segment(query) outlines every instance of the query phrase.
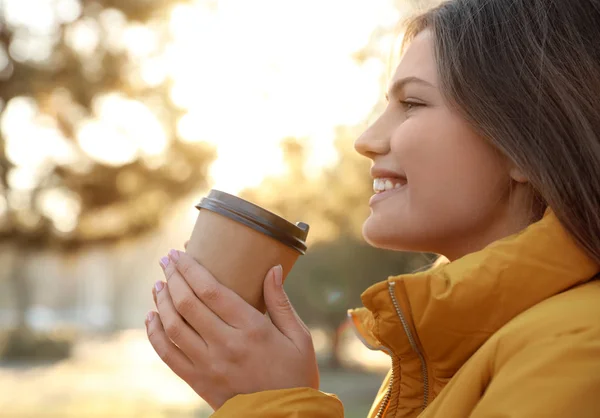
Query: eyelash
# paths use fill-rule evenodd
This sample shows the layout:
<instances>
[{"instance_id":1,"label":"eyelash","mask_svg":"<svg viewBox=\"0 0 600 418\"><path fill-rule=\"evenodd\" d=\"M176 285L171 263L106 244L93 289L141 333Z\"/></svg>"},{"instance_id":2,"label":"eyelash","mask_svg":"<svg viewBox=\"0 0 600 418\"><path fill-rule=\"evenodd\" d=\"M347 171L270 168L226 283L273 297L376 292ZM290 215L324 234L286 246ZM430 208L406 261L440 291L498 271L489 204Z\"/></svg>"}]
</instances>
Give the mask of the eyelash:
<instances>
[{"instance_id":1,"label":"eyelash","mask_svg":"<svg viewBox=\"0 0 600 418\"><path fill-rule=\"evenodd\" d=\"M405 109L407 111L414 109L416 107L424 106L424 104L422 103L417 102L408 100L409 101L400 101L400 103Z\"/></svg>"}]
</instances>

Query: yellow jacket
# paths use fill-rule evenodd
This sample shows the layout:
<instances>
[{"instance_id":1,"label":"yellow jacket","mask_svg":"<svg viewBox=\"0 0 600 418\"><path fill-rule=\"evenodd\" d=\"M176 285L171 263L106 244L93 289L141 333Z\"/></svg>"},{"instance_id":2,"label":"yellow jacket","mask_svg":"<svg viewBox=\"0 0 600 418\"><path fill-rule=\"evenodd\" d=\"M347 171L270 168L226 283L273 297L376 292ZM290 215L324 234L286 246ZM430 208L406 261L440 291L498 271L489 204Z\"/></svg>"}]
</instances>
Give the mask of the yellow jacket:
<instances>
[{"instance_id":1,"label":"yellow jacket","mask_svg":"<svg viewBox=\"0 0 600 418\"><path fill-rule=\"evenodd\" d=\"M365 308L350 311L350 316L363 340L369 347L386 351L392 358L392 366L368 417L404 418L501 417L505 418L556 417L600 418L600 280L590 280L599 272L600 267L580 249L563 228L552 211L548 210L542 219L519 233L498 241L480 251L424 272L393 277L368 289L362 296ZM343 417L343 407L335 396L307 388L296 388L236 396L217 411L212 417L281 418L324 418Z\"/></svg>"}]
</instances>

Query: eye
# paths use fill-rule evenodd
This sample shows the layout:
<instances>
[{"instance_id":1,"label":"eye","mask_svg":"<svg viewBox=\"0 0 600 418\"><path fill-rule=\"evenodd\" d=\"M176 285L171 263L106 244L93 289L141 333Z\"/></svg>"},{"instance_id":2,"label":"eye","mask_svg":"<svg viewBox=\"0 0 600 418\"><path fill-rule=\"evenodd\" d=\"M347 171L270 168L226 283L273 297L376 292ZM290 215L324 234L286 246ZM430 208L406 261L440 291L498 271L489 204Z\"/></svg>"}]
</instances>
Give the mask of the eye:
<instances>
[{"instance_id":1,"label":"eye","mask_svg":"<svg viewBox=\"0 0 600 418\"><path fill-rule=\"evenodd\" d=\"M404 101L400 101L401 104L405 110L406 111L414 110L415 108L424 106L424 104L422 103L410 100L406 100Z\"/></svg>"}]
</instances>

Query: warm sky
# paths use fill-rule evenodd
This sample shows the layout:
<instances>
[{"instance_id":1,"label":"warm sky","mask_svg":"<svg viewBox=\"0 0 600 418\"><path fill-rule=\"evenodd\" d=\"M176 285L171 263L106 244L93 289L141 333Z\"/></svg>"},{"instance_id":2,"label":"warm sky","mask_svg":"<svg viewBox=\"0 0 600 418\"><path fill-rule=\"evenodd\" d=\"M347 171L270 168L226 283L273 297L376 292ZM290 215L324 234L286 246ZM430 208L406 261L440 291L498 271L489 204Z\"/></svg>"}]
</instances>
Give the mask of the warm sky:
<instances>
[{"instance_id":1,"label":"warm sky","mask_svg":"<svg viewBox=\"0 0 600 418\"><path fill-rule=\"evenodd\" d=\"M181 133L184 138L194 139L211 138L218 146L219 158L212 171L217 186L234 192L241 187L256 184L266 175L282 169L277 143L285 136L308 137L314 148L312 160L317 167L332 161L336 157L332 147L333 128L337 125L359 123L376 103L379 92L379 75L383 68L380 62L374 60L361 65L356 64L351 55L365 45L375 27L397 19L397 14L386 0L353 1L341 0L305 0L301 1L259 0L220 1L217 14L209 14L200 6L182 6L173 11L172 20L176 43L173 65L175 84L172 94L174 101L189 109L189 114L180 121ZM231 175L232 167L238 168L245 176Z\"/></svg>"},{"instance_id":2,"label":"warm sky","mask_svg":"<svg viewBox=\"0 0 600 418\"><path fill-rule=\"evenodd\" d=\"M351 56L367 44L369 37L377 26L393 26L399 17L390 0L220 0L211 2L198 0L174 7L167 16L172 39L165 55L158 58L153 54L157 41L151 30L142 26L120 26L118 15L107 14L112 38L99 40L97 29L88 22L80 22L69 34L72 47L84 54L89 53L98 42L116 42L141 62L139 76L148 84L158 84L168 76L174 83L170 95L173 102L187 112L178 123L180 138L186 141L208 141L217 146L218 158L211 171L215 187L234 193L245 187L257 185L266 176L284 171L278 142L287 136L306 137L311 149L312 170L336 161L332 142L334 126L363 122L380 95L380 78L386 64L373 58L359 65ZM167 138L159 123L145 104L126 98L116 92L99 97L94 104L94 117L80 125L77 138L82 149L95 160L121 165L141 155L158 155L167 146ZM6 136L8 156L17 166L11 175L10 182L16 189L32 187L41 163L49 158L59 162L69 161L72 156L68 143L61 135L52 120L40 114L33 101L25 98L17 98L7 104L0 126ZM60 21L73 21L81 12L76 0L0 0L0 11L10 20L27 22L42 35L51 32ZM6 52L17 55L37 54L41 56L48 50L47 37L42 36L35 42L18 44L10 51L0 50L0 71L6 64ZM67 199L49 196L48 210L58 214L68 212ZM70 229L69 218L64 219L63 230Z\"/></svg>"}]
</instances>

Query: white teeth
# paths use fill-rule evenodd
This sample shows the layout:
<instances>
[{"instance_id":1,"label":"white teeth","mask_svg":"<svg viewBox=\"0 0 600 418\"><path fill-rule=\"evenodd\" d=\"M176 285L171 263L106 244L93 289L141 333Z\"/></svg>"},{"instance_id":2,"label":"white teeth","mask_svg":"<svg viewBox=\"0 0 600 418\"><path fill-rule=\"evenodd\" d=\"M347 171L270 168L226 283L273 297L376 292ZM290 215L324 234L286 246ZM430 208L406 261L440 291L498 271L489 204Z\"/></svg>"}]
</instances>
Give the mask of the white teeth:
<instances>
[{"instance_id":1,"label":"white teeth","mask_svg":"<svg viewBox=\"0 0 600 418\"><path fill-rule=\"evenodd\" d=\"M375 192L384 191L385 189L385 182L380 179L374 179L373 186L373 188Z\"/></svg>"},{"instance_id":2,"label":"white teeth","mask_svg":"<svg viewBox=\"0 0 600 418\"><path fill-rule=\"evenodd\" d=\"M395 181L397 179L388 179L376 178L373 182L373 190L377 193L389 190L398 189L402 187L403 183Z\"/></svg>"}]
</instances>

